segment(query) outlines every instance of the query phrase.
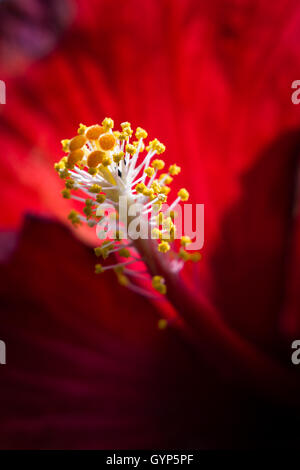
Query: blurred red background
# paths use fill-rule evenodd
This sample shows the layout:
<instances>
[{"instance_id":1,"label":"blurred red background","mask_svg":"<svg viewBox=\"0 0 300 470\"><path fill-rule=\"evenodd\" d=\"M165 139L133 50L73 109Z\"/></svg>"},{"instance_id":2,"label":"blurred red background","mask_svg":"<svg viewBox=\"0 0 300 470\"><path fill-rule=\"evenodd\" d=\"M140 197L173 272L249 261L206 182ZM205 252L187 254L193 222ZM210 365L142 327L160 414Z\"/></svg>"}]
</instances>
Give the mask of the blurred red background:
<instances>
[{"instance_id":1,"label":"blurred red background","mask_svg":"<svg viewBox=\"0 0 300 470\"><path fill-rule=\"evenodd\" d=\"M297 446L299 436L295 430L299 423L299 371L291 362L291 341L300 338L299 267L299 192L300 108L291 102L291 83L299 77L300 8L297 0L281 0L272 5L266 0L215 0L209 1L177 0L55 1L51 2L4 0L0 3L0 78L7 84L6 104L0 107L1 170L0 297L0 338L7 343L7 364L0 367L0 447L5 448L204 448ZM217 322L238 338L246 349L249 344L261 362L260 372L245 385L239 371L253 370L250 359L235 357L239 367L222 354L219 333L208 335L199 329L200 356L170 328L159 332L156 321L165 305L152 304L120 287L109 274L99 278L93 275L94 258L86 231L72 233L66 219L71 205L61 197L62 182L53 170L53 163L62 157L60 140L74 135L80 121L90 126L108 116L112 117L117 124L129 120L134 127L139 125L167 145L166 163L177 163L183 168L177 184L189 188L192 203L205 203L205 242L202 261L192 273L195 287L213 306ZM263 393L260 381L262 376L280 387ZM280 381L281 373L292 385ZM214 367L208 364L214 355Z\"/></svg>"}]
</instances>

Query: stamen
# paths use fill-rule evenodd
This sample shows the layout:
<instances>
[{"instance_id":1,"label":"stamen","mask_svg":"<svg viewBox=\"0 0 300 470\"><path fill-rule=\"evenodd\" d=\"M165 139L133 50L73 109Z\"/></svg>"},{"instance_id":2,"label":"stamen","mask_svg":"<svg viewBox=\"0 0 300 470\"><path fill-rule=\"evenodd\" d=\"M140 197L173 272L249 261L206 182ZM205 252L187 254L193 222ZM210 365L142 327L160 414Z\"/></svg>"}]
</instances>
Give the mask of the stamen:
<instances>
[{"instance_id":1,"label":"stamen","mask_svg":"<svg viewBox=\"0 0 300 470\"><path fill-rule=\"evenodd\" d=\"M138 203L143 205L141 212L146 219L149 227L150 238L157 240L157 256L167 257L170 271L178 271L185 261L199 261L202 256L198 253L187 253L186 248L191 242L190 237L182 236L180 240L180 248L177 252L173 244L176 232L174 222L175 214L173 209L182 201L187 201L189 197L187 190L182 188L169 208L162 210L162 204L166 203L173 177L180 173L181 169L175 164L169 166L168 172L160 173L165 168L165 162L160 158L152 159L156 155L161 155L165 150L165 146L155 138L145 147L144 141L148 136L147 132L139 126L134 133L137 140L132 140L133 132L130 122L122 122L120 131L114 129L114 121L107 117L102 122L88 127L81 123L76 134L72 139L62 139L62 147L66 155L53 166L65 183L65 187L62 191L62 196L67 199L72 199L83 204L82 214L72 210L68 217L75 228L84 222L91 227L99 226L98 236L104 238L100 246L95 248L95 255L104 259L111 255L112 259L121 257L126 260L105 266L99 263L95 267L95 272L99 273L113 269L121 285L125 286L136 292L154 298L149 285L149 291L139 286L138 281L150 284L159 294L164 294L168 291L163 276L155 275L150 283L149 272L126 268L130 264L147 262L150 267L150 260L139 255L136 242L126 232L122 234L119 220L119 197L125 197L129 208L131 204ZM164 328L164 320L161 320L159 328ZM134 285L127 276L136 281ZM115 234L111 240L111 233Z\"/></svg>"}]
</instances>

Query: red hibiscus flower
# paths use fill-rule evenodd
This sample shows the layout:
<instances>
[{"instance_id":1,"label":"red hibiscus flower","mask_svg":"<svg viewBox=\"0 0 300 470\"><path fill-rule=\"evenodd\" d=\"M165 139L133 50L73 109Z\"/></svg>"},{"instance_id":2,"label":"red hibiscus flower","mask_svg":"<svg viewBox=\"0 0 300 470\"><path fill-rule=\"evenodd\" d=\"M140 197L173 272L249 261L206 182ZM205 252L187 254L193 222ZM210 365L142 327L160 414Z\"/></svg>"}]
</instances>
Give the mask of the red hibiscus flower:
<instances>
[{"instance_id":1,"label":"red hibiscus flower","mask_svg":"<svg viewBox=\"0 0 300 470\"><path fill-rule=\"evenodd\" d=\"M7 104L1 108L0 124L1 142L1 324L0 337L6 342L7 364L0 367L1 448L218 448L294 446L298 440L296 430L299 423L299 372L291 360L291 343L300 336L299 306L299 206L298 177L300 140L297 107L291 103L291 83L297 78L300 11L296 1L281 1L271 7L264 1L200 2L196 1L112 2L77 1L49 11L36 0L26 13L18 5L5 12L17 34L10 36L2 19L1 64L6 64ZM93 124L110 115L119 123L128 120L149 130L167 145L166 163L177 163L183 168L177 184L188 187L193 203L205 203L205 242L202 262L187 271L188 286L182 278L169 279L168 301L152 302L119 286L109 272L101 277L94 276L90 229L72 232L64 226L71 203L60 198L62 184L52 167L61 154L60 140L73 134L79 123ZM180 319L163 330L157 329L157 320L164 314ZM7 62L8 52L17 49L22 67ZM28 22L36 24L36 31L28 26ZM71 11L75 18L69 26Z\"/></svg>"}]
</instances>

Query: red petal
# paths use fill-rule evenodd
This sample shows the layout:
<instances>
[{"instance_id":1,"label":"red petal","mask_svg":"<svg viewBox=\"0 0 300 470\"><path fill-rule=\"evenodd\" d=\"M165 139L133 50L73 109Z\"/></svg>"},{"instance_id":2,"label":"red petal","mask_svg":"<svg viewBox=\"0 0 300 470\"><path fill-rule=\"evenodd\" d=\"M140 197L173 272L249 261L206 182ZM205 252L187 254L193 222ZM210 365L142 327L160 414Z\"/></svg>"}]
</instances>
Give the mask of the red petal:
<instances>
[{"instance_id":1,"label":"red petal","mask_svg":"<svg viewBox=\"0 0 300 470\"><path fill-rule=\"evenodd\" d=\"M175 441L180 425L179 413L173 414L173 408L187 388L184 378L191 373L188 364L188 349L169 331L160 331L157 327L158 316L155 308L146 300L131 293L117 284L114 275L109 273L100 277L93 274L91 267L95 261L93 253L72 237L66 229L49 221L28 218L22 233L18 248L9 262L1 266L0 294L1 298L1 339L6 340L7 364L1 368L1 424L0 435L1 447L43 448L80 447L115 448L163 446ZM178 374L174 376L174 365Z\"/></svg>"}]
</instances>

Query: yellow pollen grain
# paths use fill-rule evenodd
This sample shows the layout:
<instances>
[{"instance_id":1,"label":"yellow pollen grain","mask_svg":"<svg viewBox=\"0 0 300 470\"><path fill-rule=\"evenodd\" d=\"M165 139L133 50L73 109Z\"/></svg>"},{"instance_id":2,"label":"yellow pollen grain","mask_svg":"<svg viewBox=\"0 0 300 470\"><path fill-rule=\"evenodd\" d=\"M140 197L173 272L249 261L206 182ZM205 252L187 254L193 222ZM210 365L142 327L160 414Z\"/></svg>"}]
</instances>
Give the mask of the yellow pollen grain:
<instances>
[{"instance_id":1,"label":"yellow pollen grain","mask_svg":"<svg viewBox=\"0 0 300 470\"><path fill-rule=\"evenodd\" d=\"M170 246L168 242L164 241L162 241L158 246L158 250L159 252L164 253L168 252L170 250Z\"/></svg>"},{"instance_id":2,"label":"yellow pollen grain","mask_svg":"<svg viewBox=\"0 0 300 470\"><path fill-rule=\"evenodd\" d=\"M80 135L84 134L87 128L87 126L81 123L80 122L79 127L77 131L78 134Z\"/></svg>"},{"instance_id":3,"label":"yellow pollen grain","mask_svg":"<svg viewBox=\"0 0 300 470\"><path fill-rule=\"evenodd\" d=\"M70 165L71 167L75 165L83 159L84 153L82 149L76 149L69 153L67 162L69 167Z\"/></svg>"},{"instance_id":4,"label":"yellow pollen grain","mask_svg":"<svg viewBox=\"0 0 300 470\"><path fill-rule=\"evenodd\" d=\"M109 131L108 130L113 128L114 126L114 121L110 118L106 117L102 122L102 125L105 131Z\"/></svg>"},{"instance_id":5,"label":"yellow pollen grain","mask_svg":"<svg viewBox=\"0 0 300 470\"><path fill-rule=\"evenodd\" d=\"M66 152L70 151L69 150L69 143L70 143L69 139L65 139L61 141L63 151Z\"/></svg>"},{"instance_id":6,"label":"yellow pollen grain","mask_svg":"<svg viewBox=\"0 0 300 470\"><path fill-rule=\"evenodd\" d=\"M162 330L166 329L167 325L168 327L168 321L165 319L161 319L159 320L157 325L159 330Z\"/></svg>"},{"instance_id":7,"label":"yellow pollen grain","mask_svg":"<svg viewBox=\"0 0 300 470\"><path fill-rule=\"evenodd\" d=\"M174 176L179 174L181 170L181 168L175 164L174 164L169 167L169 172L171 176Z\"/></svg>"},{"instance_id":8,"label":"yellow pollen grain","mask_svg":"<svg viewBox=\"0 0 300 470\"><path fill-rule=\"evenodd\" d=\"M96 197L96 201L100 204L102 204L105 200L106 199L106 195L104 194L98 194Z\"/></svg>"},{"instance_id":9,"label":"yellow pollen grain","mask_svg":"<svg viewBox=\"0 0 300 470\"><path fill-rule=\"evenodd\" d=\"M164 167L165 166L165 162L162 160L157 159L153 161L151 165L154 168L158 170L162 170Z\"/></svg>"},{"instance_id":10,"label":"yellow pollen grain","mask_svg":"<svg viewBox=\"0 0 300 470\"><path fill-rule=\"evenodd\" d=\"M103 127L99 125L94 125L90 127L89 127L86 132L86 137L90 140L95 140L99 139L100 135L102 135L105 131Z\"/></svg>"},{"instance_id":11,"label":"yellow pollen grain","mask_svg":"<svg viewBox=\"0 0 300 470\"><path fill-rule=\"evenodd\" d=\"M112 151L116 144L116 139L114 135L109 133L100 136L99 141L101 149L105 151Z\"/></svg>"},{"instance_id":12,"label":"yellow pollen grain","mask_svg":"<svg viewBox=\"0 0 300 470\"><path fill-rule=\"evenodd\" d=\"M154 168L149 167L144 170L144 171L147 175L148 177L152 177L155 171Z\"/></svg>"},{"instance_id":13,"label":"yellow pollen grain","mask_svg":"<svg viewBox=\"0 0 300 470\"><path fill-rule=\"evenodd\" d=\"M87 161L87 164L89 168L96 168L102 161L106 153L98 150L95 150L89 154Z\"/></svg>"},{"instance_id":14,"label":"yellow pollen grain","mask_svg":"<svg viewBox=\"0 0 300 470\"><path fill-rule=\"evenodd\" d=\"M84 146L87 141L87 138L83 135L77 135L70 141L69 146L70 151L74 151L75 150L80 149Z\"/></svg>"},{"instance_id":15,"label":"yellow pollen grain","mask_svg":"<svg viewBox=\"0 0 300 470\"><path fill-rule=\"evenodd\" d=\"M137 139L146 138L147 138L148 134L145 130L140 127L137 127L135 135Z\"/></svg>"},{"instance_id":16,"label":"yellow pollen grain","mask_svg":"<svg viewBox=\"0 0 300 470\"><path fill-rule=\"evenodd\" d=\"M93 193L97 193L101 192L102 189L100 185L96 184L93 184L89 189L90 192Z\"/></svg>"},{"instance_id":17,"label":"yellow pollen grain","mask_svg":"<svg viewBox=\"0 0 300 470\"><path fill-rule=\"evenodd\" d=\"M189 195L188 191L184 188L183 188L179 190L178 195L183 202L187 201L189 199Z\"/></svg>"}]
</instances>

